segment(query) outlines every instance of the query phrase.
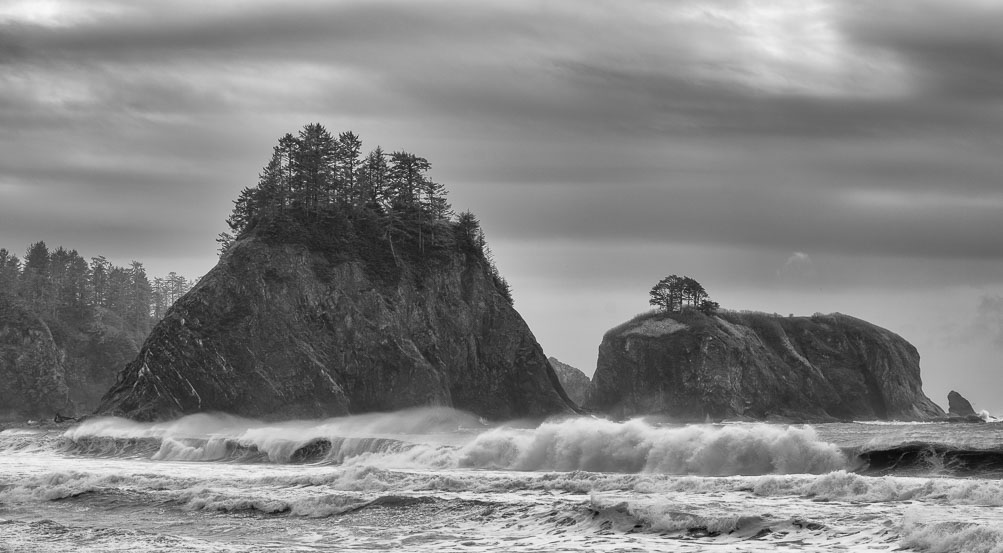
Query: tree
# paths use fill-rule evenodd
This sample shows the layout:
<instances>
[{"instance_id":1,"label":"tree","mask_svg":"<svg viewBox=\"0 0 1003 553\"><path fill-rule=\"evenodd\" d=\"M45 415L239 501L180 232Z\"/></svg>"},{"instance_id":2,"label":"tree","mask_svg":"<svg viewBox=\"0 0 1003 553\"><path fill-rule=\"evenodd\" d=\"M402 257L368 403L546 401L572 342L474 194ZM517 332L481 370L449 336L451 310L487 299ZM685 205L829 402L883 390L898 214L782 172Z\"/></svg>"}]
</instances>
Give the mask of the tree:
<instances>
[{"instance_id":1,"label":"tree","mask_svg":"<svg viewBox=\"0 0 1003 553\"><path fill-rule=\"evenodd\" d=\"M111 265L104 256L100 256L91 258L91 271L90 298L93 306L97 306L106 307L109 290L109 274Z\"/></svg>"},{"instance_id":2,"label":"tree","mask_svg":"<svg viewBox=\"0 0 1003 553\"><path fill-rule=\"evenodd\" d=\"M366 201L365 192L360 189L358 174L361 163L360 158L362 143L358 136L349 131L339 134L337 142L337 177L345 191L344 195L353 206L364 205Z\"/></svg>"},{"instance_id":3,"label":"tree","mask_svg":"<svg viewBox=\"0 0 1003 553\"><path fill-rule=\"evenodd\" d=\"M149 325L152 300L152 288L142 263L133 260L128 271L130 280L128 295L128 305L126 309L126 320L136 326L141 328Z\"/></svg>"},{"instance_id":4,"label":"tree","mask_svg":"<svg viewBox=\"0 0 1003 553\"><path fill-rule=\"evenodd\" d=\"M338 146L331 134L319 123L305 125L299 134L298 147L295 151L297 178L301 185L301 192L304 206L309 210L314 210L323 203L332 198L344 201L345 195L337 176L335 165L338 153Z\"/></svg>"},{"instance_id":5,"label":"tree","mask_svg":"<svg viewBox=\"0 0 1003 553\"><path fill-rule=\"evenodd\" d=\"M70 314L78 318L83 317L88 307L88 299L90 271L86 262L75 250L69 250L59 247L50 256L52 279L55 300L54 311Z\"/></svg>"},{"instance_id":6,"label":"tree","mask_svg":"<svg viewBox=\"0 0 1003 553\"><path fill-rule=\"evenodd\" d=\"M18 287L18 283L20 279L21 267L21 262L17 255L11 253L4 248L0 248L0 294L6 294L14 296Z\"/></svg>"},{"instance_id":7,"label":"tree","mask_svg":"<svg viewBox=\"0 0 1003 553\"><path fill-rule=\"evenodd\" d=\"M36 307L36 313L49 314L54 301L52 287L49 251L43 240L30 245L25 254L23 269L21 275L21 296L30 304Z\"/></svg>"},{"instance_id":8,"label":"tree","mask_svg":"<svg viewBox=\"0 0 1003 553\"><path fill-rule=\"evenodd\" d=\"M480 251L483 245L478 241L482 239L482 234L479 221L473 213L468 210L461 212L457 219L456 228L457 237L460 242Z\"/></svg>"},{"instance_id":9,"label":"tree","mask_svg":"<svg viewBox=\"0 0 1003 553\"><path fill-rule=\"evenodd\" d=\"M360 201L363 206L372 208L389 205L389 195L387 175L388 169L385 152L378 146L367 155L361 166L360 182L361 196Z\"/></svg>"},{"instance_id":10,"label":"tree","mask_svg":"<svg viewBox=\"0 0 1003 553\"><path fill-rule=\"evenodd\" d=\"M391 208L404 209L412 209L416 207L420 190L425 178L425 174L430 168L430 164L427 159L402 151L395 151L390 156L390 162L387 176L392 194L392 199L396 201L396 205L391 204Z\"/></svg>"},{"instance_id":11,"label":"tree","mask_svg":"<svg viewBox=\"0 0 1003 553\"><path fill-rule=\"evenodd\" d=\"M222 232L217 235L216 241L219 245L217 251L219 256L221 256L228 251L234 242L235 238L232 234L226 232Z\"/></svg>"},{"instance_id":12,"label":"tree","mask_svg":"<svg viewBox=\"0 0 1003 553\"><path fill-rule=\"evenodd\" d=\"M108 291L105 300L104 307L116 315L123 320L127 320L129 313L132 279L129 271L122 267L112 266L108 274Z\"/></svg>"},{"instance_id":13,"label":"tree","mask_svg":"<svg viewBox=\"0 0 1003 553\"><path fill-rule=\"evenodd\" d=\"M710 300L703 286L695 280L687 276L669 275L658 282L649 292L649 303L668 312L681 311L684 305L699 309L707 313L713 313L719 308L718 304Z\"/></svg>"}]
</instances>

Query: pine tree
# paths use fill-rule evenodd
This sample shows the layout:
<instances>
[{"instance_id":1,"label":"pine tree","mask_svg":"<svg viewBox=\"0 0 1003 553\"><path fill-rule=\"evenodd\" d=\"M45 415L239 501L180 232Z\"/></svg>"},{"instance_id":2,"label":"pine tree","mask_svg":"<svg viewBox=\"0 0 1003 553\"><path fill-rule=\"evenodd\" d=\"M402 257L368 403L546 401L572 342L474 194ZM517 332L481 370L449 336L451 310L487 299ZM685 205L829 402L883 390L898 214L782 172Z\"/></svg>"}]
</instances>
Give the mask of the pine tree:
<instances>
[{"instance_id":1,"label":"pine tree","mask_svg":"<svg viewBox=\"0 0 1003 553\"><path fill-rule=\"evenodd\" d=\"M93 306L107 307L109 291L109 273L111 269L111 265L104 256L100 256L91 258L91 272L90 297Z\"/></svg>"},{"instance_id":2,"label":"pine tree","mask_svg":"<svg viewBox=\"0 0 1003 553\"><path fill-rule=\"evenodd\" d=\"M344 201L345 197L335 169L338 148L334 138L322 125L316 123L307 125L299 132L298 148L295 154L297 178L302 184L301 190L304 207L309 211L315 211L322 203L326 204L328 199L336 199Z\"/></svg>"},{"instance_id":3,"label":"pine tree","mask_svg":"<svg viewBox=\"0 0 1003 553\"><path fill-rule=\"evenodd\" d=\"M360 206L365 204L366 200L360 186L359 179L360 158L362 143L358 136L349 131L340 134L337 143L337 177L345 191L345 195L348 199L348 203L354 206Z\"/></svg>"},{"instance_id":4,"label":"pine tree","mask_svg":"<svg viewBox=\"0 0 1003 553\"><path fill-rule=\"evenodd\" d=\"M152 298L152 287L141 262L132 261L128 272L130 281L129 285L128 304L126 311L126 320L140 328L149 327Z\"/></svg>"},{"instance_id":5,"label":"pine tree","mask_svg":"<svg viewBox=\"0 0 1003 553\"><path fill-rule=\"evenodd\" d=\"M4 248L0 248L0 294L4 294L11 296L16 295L20 279L21 267L21 262L17 255L13 254Z\"/></svg>"},{"instance_id":6,"label":"pine tree","mask_svg":"<svg viewBox=\"0 0 1003 553\"><path fill-rule=\"evenodd\" d=\"M390 192L388 188L388 167L385 154L381 147L377 146L374 150L370 152L362 163L360 177L361 201L362 205L371 209L389 206L388 200Z\"/></svg>"},{"instance_id":7,"label":"pine tree","mask_svg":"<svg viewBox=\"0 0 1003 553\"><path fill-rule=\"evenodd\" d=\"M43 240L30 245L25 254L23 269L21 275L21 296L30 304L36 307L38 314L50 314L54 301L54 295L52 291L50 266L49 251Z\"/></svg>"}]
</instances>

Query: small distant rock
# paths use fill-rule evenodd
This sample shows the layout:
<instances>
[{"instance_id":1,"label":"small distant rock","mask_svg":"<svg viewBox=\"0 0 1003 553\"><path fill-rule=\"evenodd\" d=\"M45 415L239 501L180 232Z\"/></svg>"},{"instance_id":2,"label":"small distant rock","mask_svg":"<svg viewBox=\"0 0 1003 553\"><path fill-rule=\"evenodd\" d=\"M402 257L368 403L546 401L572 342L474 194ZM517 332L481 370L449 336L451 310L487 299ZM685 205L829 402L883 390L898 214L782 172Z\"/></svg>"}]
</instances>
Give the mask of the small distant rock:
<instances>
[{"instance_id":1,"label":"small distant rock","mask_svg":"<svg viewBox=\"0 0 1003 553\"><path fill-rule=\"evenodd\" d=\"M952 390L948 395L949 409L948 411L949 415L963 417L978 416L970 402L959 393Z\"/></svg>"},{"instance_id":2,"label":"small distant rock","mask_svg":"<svg viewBox=\"0 0 1003 553\"><path fill-rule=\"evenodd\" d=\"M588 395L588 391L591 383L590 378L579 369L564 363L553 357L549 357L548 359L568 397L578 405L582 405L586 400Z\"/></svg>"}]
</instances>

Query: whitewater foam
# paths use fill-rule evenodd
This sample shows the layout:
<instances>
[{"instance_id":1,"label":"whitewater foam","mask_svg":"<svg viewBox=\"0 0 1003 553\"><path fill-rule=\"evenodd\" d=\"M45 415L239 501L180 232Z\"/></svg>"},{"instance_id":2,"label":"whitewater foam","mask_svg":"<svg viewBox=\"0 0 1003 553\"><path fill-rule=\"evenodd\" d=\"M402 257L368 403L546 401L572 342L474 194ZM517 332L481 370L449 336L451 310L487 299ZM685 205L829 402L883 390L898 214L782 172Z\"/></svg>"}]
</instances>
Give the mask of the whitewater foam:
<instances>
[{"instance_id":1,"label":"whitewater foam","mask_svg":"<svg viewBox=\"0 0 1003 553\"><path fill-rule=\"evenodd\" d=\"M476 551L521 550L620 551L624 550L825 552L835 550L889 552L905 547L920 551L1001 553L998 528L1003 528L1003 480L983 477L876 475L854 471L854 458L872 438L887 455L940 435L950 441L949 452L958 444L986 449L998 444L987 425L894 427L830 426L815 428L755 424L673 426L637 420L620 423L586 418L549 421L538 426L489 426L449 410L440 412L276 424L221 416L148 424L101 418L66 431L0 432L0 520L0 543L17 551L171 551L353 550ZM835 442L819 436L852 436Z\"/></svg>"},{"instance_id":2,"label":"whitewater foam","mask_svg":"<svg viewBox=\"0 0 1003 553\"><path fill-rule=\"evenodd\" d=\"M743 474L793 473L819 473L845 468L847 460L835 445L821 442L811 428L781 428L770 425L657 427L641 420L633 420L622 423L582 418L542 424L533 430L498 428L480 434L462 450L458 465L465 467L525 470L624 472L649 472L669 474L694 474L712 476Z\"/></svg>"},{"instance_id":3,"label":"whitewater foam","mask_svg":"<svg viewBox=\"0 0 1003 553\"><path fill-rule=\"evenodd\" d=\"M468 415L442 408L389 415L370 415L325 420L270 424L227 416L194 415L167 423L144 424L113 418L94 419L67 431L63 438L86 453L109 453L117 442L123 455L152 450L151 459L176 461L305 462L336 464L364 464L386 468L468 468L531 471L577 471L716 475L788 473L821 473L847 467L847 459L835 445L821 441L813 429L764 425L664 427L637 420L618 422L589 418L566 419L528 428L506 426L486 428Z\"/></svg>"}]
</instances>

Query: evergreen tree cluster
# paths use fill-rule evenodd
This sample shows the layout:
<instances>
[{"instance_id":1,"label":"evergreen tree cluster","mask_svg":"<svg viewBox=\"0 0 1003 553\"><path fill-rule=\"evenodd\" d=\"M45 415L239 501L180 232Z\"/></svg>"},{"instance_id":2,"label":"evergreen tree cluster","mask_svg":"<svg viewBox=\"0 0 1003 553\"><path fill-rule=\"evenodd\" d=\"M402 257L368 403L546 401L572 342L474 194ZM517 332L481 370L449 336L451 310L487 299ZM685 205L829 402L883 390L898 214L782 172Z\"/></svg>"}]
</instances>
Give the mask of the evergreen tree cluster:
<instances>
[{"instance_id":1,"label":"evergreen tree cluster","mask_svg":"<svg viewBox=\"0 0 1003 553\"><path fill-rule=\"evenodd\" d=\"M319 223L335 220L351 221L357 229L377 227L377 233L390 249L395 264L399 263L400 242L413 243L422 256L453 244L483 256L496 287L511 304L511 288L498 271L478 220L468 211L455 216L447 199L445 186L429 177L431 165L426 158L401 150L388 153L380 145L362 156L362 142L354 132L346 131L335 136L319 123L311 123L303 127L294 137L290 132L279 139L255 186L244 188L234 203L233 211L226 221L231 231L222 233L217 238L222 256L238 237L265 220L287 222L291 233L296 225L311 221Z\"/></svg>"},{"instance_id":2,"label":"evergreen tree cluster","mask_svg":"<svg viewBox=\"0 0 1003 553\"><path fill-rule=\"evenodd\" d=\"M43 241L29 245L23 260L4 248L0 248L0 293L17 300L48 322L62 320L77 322L104 315L111 315L144 332L148 332L154 323L163 317L168 307L191 288L195 283L174 272L163 278L149 279L141 262L134 261L127 267L114 266L103 256L93 257L89 263L75 250L67 250L61 246L51 251Z\"/></svg>"},{"instance_id":3,"label":"evergreen tree cluster","mask_svg":"<svg viewBox=\"0 0 1003 553\"><path fill-rule=\"evenodd\" d=\"M193 286L193 282L173 272L166 277L150 279L141 263L134 261L127 267L115 266L102 256L92 258L89 263L76 251L61 247L51 250L42 241L30 244L23 259L0 247L0 295L35 314L50 330L56 345L62 350L66 387L78 413L94 409L101 396L115 380L119 371L138 354L140 347L156 322L163 317L169 307Z\"/></svg>"},{"instance_id":4,"label":"evergreen tree cluster","mask_svg":"<svg viewBox=\"0 0 1003 553\"><path fill-rule=\"evenodd\" d=\"M297 216L317 216L334 211L354 211L367 210L386 216L389 223L399 223L401 219L414 220L422 232L437 221L448 220L452 214L444 186L428 177L431 166L427 159L402 150L387 153L379 146L362 157L362 142L356 134L350 131L340 133L337 138L317 122L303 127L296 136L288 133L280 138L268 163L260 174L257 186L245 188L241 193L227 222L231 232L220 234L221 253L243 232L264 216L287 213Z\"/></svg>"},{"instance_id":5,"label":"evergreen tree cluster","mask_svg":"<svg viewBox=\"0 0 1003 553\"><path fill-rule=\"evenodd\" d=\"M674 274L665 277L655 284L649 293L650 297L649 303L667 312L681 312L684 306L692 307L708 314L716 312L719 308L719 304L711 300L702 285L694 279L687 276L679 276Z\"/></svg>"}]
</instances>

